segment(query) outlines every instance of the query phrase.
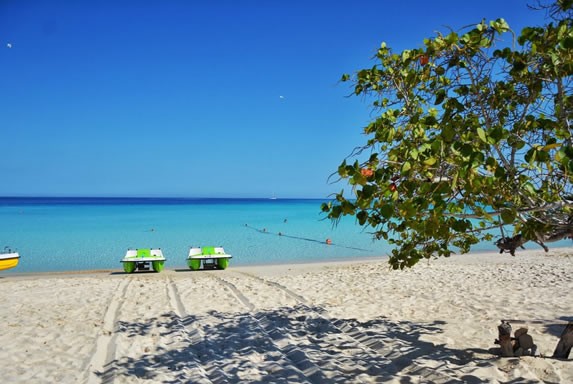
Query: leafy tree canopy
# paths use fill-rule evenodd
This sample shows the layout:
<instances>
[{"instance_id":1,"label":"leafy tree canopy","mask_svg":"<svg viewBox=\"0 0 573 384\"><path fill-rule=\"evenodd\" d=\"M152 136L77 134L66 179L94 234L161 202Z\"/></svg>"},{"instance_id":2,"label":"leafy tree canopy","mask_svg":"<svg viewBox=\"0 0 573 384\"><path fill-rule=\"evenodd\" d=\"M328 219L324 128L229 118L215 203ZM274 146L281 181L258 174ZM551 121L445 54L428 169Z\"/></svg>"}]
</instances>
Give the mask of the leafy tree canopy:
<instances>
[{"instance_id":1,"label":"leafy tree canopy","mask_svg":"<svg viewBox=\"0 0 573 384\"><path fill-rule=\"evenodd\" d=\"M454 251L466 253L477 243L499 237L496 243L501 250L513 253L525 242L534 241L546 248L544 243L573 236L573 132L571 127L573 112L572 78L573 70L573 24L571 16L573 0L559 0L550 7L551 17L543 27L525 27L517 37L503 19L479 23L474 27L425 39L422 47L397 53L382 42L372 67L342 77L342 81L352 83L353 93L371 100L375 118L364 129L368 141L339 166L337 174L352 186L352 198L347 198L343 190L321 208L334 222L346 215L355 216L359 224L371 228L375 238L386 240L394 246L389 261L393 268L411 267L422 259L437 256L450 256Z\"/></svg>"}]
</instances>

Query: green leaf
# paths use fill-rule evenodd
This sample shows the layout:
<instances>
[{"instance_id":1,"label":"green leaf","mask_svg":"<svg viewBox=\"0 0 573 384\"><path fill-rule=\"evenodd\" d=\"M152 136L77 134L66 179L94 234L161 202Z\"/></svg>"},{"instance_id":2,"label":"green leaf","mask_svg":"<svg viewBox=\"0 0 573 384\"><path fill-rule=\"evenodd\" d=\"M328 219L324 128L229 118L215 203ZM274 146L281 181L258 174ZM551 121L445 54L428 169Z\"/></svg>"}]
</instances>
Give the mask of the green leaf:
<instances>
[{"instance_id":1,"label":"green leaf","mask_svg":"<svg viewBox=\"0 0 573 384\"><path fill-rule=\"evenodd\" d=\"M350 214L354 214L355 207L354 204L353 204L347 200L344 200L341 205L342 210L343 214L347 215Z\"/></svg>"},{"instance_id":2,"label":"green leaf","mask_svg":"<svg viewBox=\"0 0 573 384\"><path fill-rule=\"evenodd\" d=\"M416 150L415 148L410 151L410 156L413 160L417 160L418 158L419 152L418 154L417 148Z\"/></svg>"},{"instance_id":3,"label":"green leaf","mask_svg":"<svg viewBox=\"0 0 573 384\"><path fill-rule=\"evenodd\" d=\"M357 172L353 175L352 180L355 184L361 185L365 185L367 183L367 179L359 172Z\"/></svg>"},{"instance_id":4,"label":"green leaf","mask_svg":"<svg viewBox=\"0 0 573 384\"><path fill-rule=\"evenodd\" d=\"M504 132L502 128L500 127L494 127L489 134L489 138L491 139L490 143L495 144L499 143L503 138Z\"/></svg>"},{"instance_id":5,"label":"green leaf","mask_svg":"<svg viewBox=\"0 0 573 384\"><path fill-rule=\"evenodd\" d=\"M389 219L393 216L394 210L394 209L393 205L389 204L384 204L380 209L380 213L385 219Z\"/></svg>"},{"instance_id":6,"label":"green leaf","mask_svg":"<svg viewBox=\"0 0 573 384\"><path fill-rule=\"evenodd\" d=\"M455 190L457 188L459 173L455 172L457 173L454 173L451 184L451 190Z\"/></svg>"},{"instance_id":7,"label":"green leaf","mask_svg":"<svg viewBox=\"0 0 573 384\"><path fill-rule=\"evenodd\" d=\"M334 219L338 219L342 214L342 209L340 205L336 205L334 206L333 206L329 214L329 218Z\"/></svg>"},{"instance_id":8,"label":"green leaf","mask_svg":"<svg viewBox=\"0 0 573 384\"><path fill-rule=\"evenodd\" d=\"M442 103L444 100L446 96L446 91L443 89L441 89L436 92L436 98L434 104L434 105L438 105Z\"/></svg>"},{"instance_id":9,"label":"green leaf","mask_svg":"<svg viewBox=\"0 0 573 384\"><path fill-rule=\"evenodd\" d=\"M567 156L564 149L563 148L558 151L557 151L555 155L555 159L557 162L561 162L565 159L567 159Z\"/></svg>"},{"instance_id":10,"label":"green leaf","mask_svg":"<svg viewBox=\"0 0 573 384\"><path fill-rule=\"evenodd\" d=\"M341 178L345 178L348 177L348 171L346 161L342 161L344 162L338 167L338 173Z\"/></svg>"},{"instance_id":11,"label":"green leaf","mask_svg":"<svg viewBox=\"0 0 573 384\"><path fill-rule=\"evenodd\" d=\"M361 226L365 224L368 218L368 213L365 211L363 210L359 212L358 213L356 216L358 220L358 221Z\"/></svg>"},{"instance_id":12,"label":"green leaf","mask_svg":"<svg viewBox=\"0 0 573 384\"><path fill-rule=\"evenodd\" d=\"M437 124L438 122L438 121L435 117L430 115L431 116L426 116L424 119L424 124L428 125L429 126L433 126Z\"/></svg>"},{"instance_id":13,"label":"green leaf","mask_svg":"<svg viewBox=\"0 0 573 384\"><path fill-rule=\"evenodd\" d=\"M509 26L506 21L502 18L501 18L494 21L490 21L490 25L494 30L500 34L508 31L509 30Z\"/></svg>"},{"instance_id":14,"label":"green leaf","mask_svg":"<svg viewBox=\"0 0 573 384\"><path fill-rule=\"evenodd\" d=\"M430 166L434 165L437 161L437 159L433 157L432 157L425 159L423 163L426 165Z\"/></svg>"},{"instance_id":15,"label":"green leaf","mask_svg":"<svg viewBox=\"0 0 573 384\"><path fill-rule=\"evenodd\" d=\"M536 148L530 148L532 149L528 150L524 157L524 159L527 163L531 164L535 161L537 152Z\"/></svg>"},{"instance_id":16,"label":"green leaf","mask_svg":"<svg viewBox=\"0 0 573 384\"><path fill-rule=\"evenodd\" d=\"M511 224L515 221L516 217L516 213L515 210L509 209L504 209L500 212L501 214L501 219L504 224Z\"/></svg>"},{"instance_id":17,"label":"green leaf","mask_svg":"<svg viewBox=\"0 0 573 384\"><path fill-rule=\"evenodd\" d=\"M548 151L552 149L555 149L561 146L563 144L559 143L556 143L552 144L546 145L540 150L547 151Z\"/></svg>"},{"instance_id":18,"label":"green leaf","mask_svg":"<svg viewBox=\"0 0 573 384\"><path fill-rule=\"evenodd\" d=\"M451 142L453 139L455 135L455 131L452 126L448 125L447 125L442 128L441 135L445 142Z\"/></svg>"},{"instance_id":19,"label":"green leaf","mask_svg":"<svg viewBox=\"0 0 573 384\"><path fill-rule=\"evenodd\" d=\"M536 193L536 191L533 185L529 182L523 185L524 189L531 195L535 195Z\"/></svg>"},{"instance_id":20,"label":"green leaf","mask_svg":"<svg viewBox=\"0 0 573 384\"><path fill-rule=\"evenodd\" d=\"M469 156L473 155L474 151L474 149L471 145L467 144L463 144L460 150L463 156Z\"/></svg>"},{"instance_id":21,"label":"green leaf","mask_svg":"<svg viewBox=\"0 0 573 384\"><path fill-rule=\"evenodd\" d=\"M480 127L478 127L477 130L478 137L479 137L482 142L487 143L487 139L485 131Z\"/></svg>"},{"instance_id":22,"label":"green leaf","mask_svg":"<svg viewBox=\"0 0 573 384\"><path fill-rule=\"evenodd\" d=\"M471 223L467 220L464 219L460 220L454 220L451 226L452 229L457 232L465 232L469 229L471 228Z\"/></svg>"},{"instance_id":23,"label":"green leaf","mask_svg":"<svg viewBox=\"0 0 573 384\"><path fill-rule=\"evenodd\" d=\"M569 37L565 37L561 42L562 47L568 49L573 49L573 37L571 36L567 36Z\"/></svg>"},{"instance_id":24,"label":"green leaf","mask_svg":"<svg viewBox=\"0 0 573 384\"><path fill-rule=\"evenodd\" d=\"M376 188L375 186L368 184L364 186L362 190L362 197L365 199L369 199L374 195Z\"/></svg>"}]
</instances>

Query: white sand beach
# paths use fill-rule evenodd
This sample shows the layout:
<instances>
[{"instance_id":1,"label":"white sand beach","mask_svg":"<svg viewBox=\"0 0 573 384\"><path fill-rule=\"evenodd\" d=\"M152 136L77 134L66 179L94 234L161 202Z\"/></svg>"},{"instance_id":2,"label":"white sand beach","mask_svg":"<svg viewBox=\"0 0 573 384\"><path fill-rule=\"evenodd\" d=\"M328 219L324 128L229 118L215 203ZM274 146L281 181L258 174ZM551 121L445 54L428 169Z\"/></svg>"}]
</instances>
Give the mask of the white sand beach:
<instances>
[{"instance_id":1,"label":"white sand beach","mask_svg":"<svg viewBox=\"0 0 573 384\"><path fill-rule=\"evenodd\" d=\"M365 261L249 267L231 267L224 271L165 270L161 273L96 272L77 274L0 275L0 324L0 370L3 383L236 383L253 382L276 383L362 383L377 382L400 383L505 383L573 383L573 355L567 361L550 358L566 323L573 320L573 249L555 249L547 253L540 251L520 251L515 258L505 254L472 254L420 263L411 270L391 271L385 261ZM497 327L502 319L510 319L514 330L526 325L541 357L500 358L496 354Z\"/></svg>"}]
</instances>

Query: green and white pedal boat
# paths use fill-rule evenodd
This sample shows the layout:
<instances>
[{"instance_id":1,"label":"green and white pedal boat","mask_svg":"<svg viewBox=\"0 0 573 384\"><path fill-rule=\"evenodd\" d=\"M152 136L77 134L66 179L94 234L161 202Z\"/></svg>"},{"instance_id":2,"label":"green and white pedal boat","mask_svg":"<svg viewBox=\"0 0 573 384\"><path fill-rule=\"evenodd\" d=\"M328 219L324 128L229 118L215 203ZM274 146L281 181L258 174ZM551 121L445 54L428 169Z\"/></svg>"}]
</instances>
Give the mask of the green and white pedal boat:
<instances>
[{"instance_id":1,"label":"green and white pedal boat","mask_svg":"<svg viewBox=\"0 0 573 384\"><path fill-rule=\"evenodd\" d=\"M123 264L123 268L126 273L131 273L137 270L143 271L152 268L156 272L161 272L164 268L165 258L161 250L162 249L128 249L125 256L121 261Z\"/></svg>"},{"instance_id":2,"label":"green and white pedal boat","mask_svg":"<svg viewBox=\"0 0 573 384\"><path fill-rule=\"evenodd\" d=\"M187 260L188 265L191 270L198 270L202 267L205 269L226 269L232 256L231 254L226 254L223 247L218 247L208 246L206 247L190 247L190 248Z\"/></svg>"}]
</instances>

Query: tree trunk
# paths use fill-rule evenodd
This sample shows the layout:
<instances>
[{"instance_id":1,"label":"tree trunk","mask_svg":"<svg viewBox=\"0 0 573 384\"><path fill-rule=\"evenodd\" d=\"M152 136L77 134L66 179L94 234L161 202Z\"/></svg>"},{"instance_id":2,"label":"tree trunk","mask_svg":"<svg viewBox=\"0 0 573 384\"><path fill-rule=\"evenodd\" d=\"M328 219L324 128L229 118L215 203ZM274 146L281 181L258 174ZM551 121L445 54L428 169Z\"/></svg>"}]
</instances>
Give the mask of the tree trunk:
<instances>
[{"instance_id":1,"label":"tree trunk","mask_svg":"<svg viewBox=\"0 0 573 384\"><path fill-rule=\"evenodd\" d=\"M570 353L573 346L573 322L569 322L565 328L558 343L553 355L554 358L560 358L567 359Z\"/></svg>"},{"instance_id":2,"label":"tree trunk","mask_svg":"<svg viewBox=\"0 0 573 384\"><path fill-rule=\"evenodd\" d=\"M499 342L501 349L501 357L513 357L513 345L511 339L511 333L512 329L510 324L506 322L502 322L502 324L498 326L499 338Z\"/></svg>"}]
</instances>

